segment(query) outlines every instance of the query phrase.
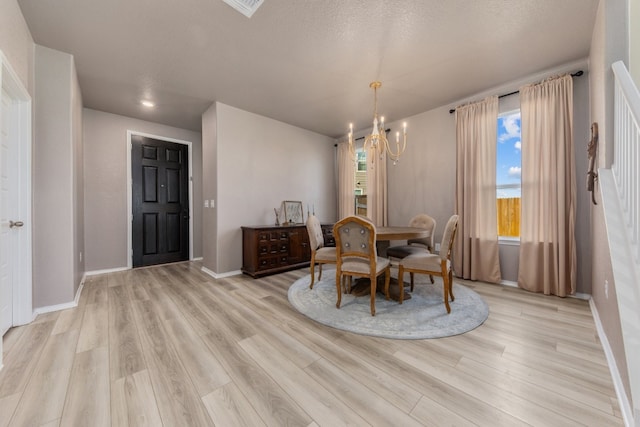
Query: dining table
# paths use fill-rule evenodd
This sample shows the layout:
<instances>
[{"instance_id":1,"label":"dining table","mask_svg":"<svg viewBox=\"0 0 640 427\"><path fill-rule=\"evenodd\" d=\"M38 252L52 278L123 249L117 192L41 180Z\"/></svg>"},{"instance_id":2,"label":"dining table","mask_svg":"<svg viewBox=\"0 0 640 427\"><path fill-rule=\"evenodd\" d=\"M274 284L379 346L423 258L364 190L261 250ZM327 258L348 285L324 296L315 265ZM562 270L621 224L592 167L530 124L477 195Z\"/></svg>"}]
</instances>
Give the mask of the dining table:
<instances>
[{"instance_id":1,"label":"dining table","mask_svg":"<svg viewBox=\"0 0 640 427\"><path fill-rule=\"evenodd\" d=\"M431 236L431 231L420 227L398 226L384 226L380 227L376 227L376 245L378 256L386 258L386 250L390 245L390 241L397 240L403 240L421 238L427 238ZM368 295L371 289L369 279L362 278L355 281L354 286L352 286L351 293L357 296ZM391 277L389 291L390 297L395 300L399 300L399 289L397 279ZM384 275L378 276L377 287L377 292L384 293ZM404 301L411 298L410 293L405 290L404 297Z\"/></svg>"}]
</instances>

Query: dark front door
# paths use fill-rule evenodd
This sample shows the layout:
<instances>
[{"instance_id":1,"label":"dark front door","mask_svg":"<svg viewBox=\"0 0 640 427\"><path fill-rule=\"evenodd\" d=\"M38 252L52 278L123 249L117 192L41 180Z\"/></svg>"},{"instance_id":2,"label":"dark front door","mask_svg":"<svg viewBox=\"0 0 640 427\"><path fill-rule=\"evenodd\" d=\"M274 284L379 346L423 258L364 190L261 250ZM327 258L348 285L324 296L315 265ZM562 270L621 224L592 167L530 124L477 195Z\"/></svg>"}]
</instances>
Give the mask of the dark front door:
<instances>
[{"instance_id":1,"label":"dark front door","mask_svg":"<svg viewBox=\"0 0 640 427\"><path fill-rule=\"evenodd\" d=\"M189 260L189 207L188 182L189 178L188 161L188 146L136 135L132 135L132 186L133 224L132 229L133 267Z\"/></svg>"}]
</instances>

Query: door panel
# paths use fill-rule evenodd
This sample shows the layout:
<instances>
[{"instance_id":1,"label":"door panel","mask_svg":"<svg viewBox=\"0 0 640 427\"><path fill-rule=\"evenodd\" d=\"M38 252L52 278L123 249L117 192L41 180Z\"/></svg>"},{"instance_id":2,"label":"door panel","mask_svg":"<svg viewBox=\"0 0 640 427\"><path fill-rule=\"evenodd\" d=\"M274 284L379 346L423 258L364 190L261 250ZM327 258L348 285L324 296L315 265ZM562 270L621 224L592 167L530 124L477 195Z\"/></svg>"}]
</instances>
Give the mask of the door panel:
<instances>
[{"instance_id":1,"label":"door panel","mask_svg":"<svg viewBox=\"0 0 640 427\"><path fill-rule=\"evenodd\" d=\"M2 104L0 108L0 218L1 223L0 236L0 338L13 324L13 304L14 272L16 264L15 254L17 253L17 234L20 228L10 227L10 220L17 220L17 178L18 174L15 142L10 134L10 126L11 102L8 95L2 90Z\"/></svg>"},{"instance_id":2,"label":"door panel","mask_svg":"<svg viewBox=\"0 0 640 427\"><path fill-rule=\"evenodd\" d=\"M180 169L166 169L167 195L167 203L180 203L181 197L180 191L181 173Z\"/></svg>"},{"instance_id":3,"label":"door panel","mask_svg":"<svg viewBox=\"0 0 640 427\"><path fill-rule=\"evenodd\" d=\"M167 251L171 253L180 251L181 233L180 225L181 215L180 213L167 213Z\"/></svg>"},{"instance_id":4,"label":"door panel","mask_svg":"<svg viewBox=\"0 0 640 427\"><path fill-rule=\"evenodd\" d=\"M132 191L133 221L132 234L134 267L187 260L189 253L188 146L141 136L132 135Z\"/></svg>"},{"instance_id":5,"label":"door panel","mask_svg":"<svg viewBox=\"0 0 640 427\"><path fill-rule=\"evenodd\" d=\"M144 172L143 175L143 183L144 193L143 202L158 202L157 188L158 190L157 167L143 167Z\"/></svg>"}]
</instances>

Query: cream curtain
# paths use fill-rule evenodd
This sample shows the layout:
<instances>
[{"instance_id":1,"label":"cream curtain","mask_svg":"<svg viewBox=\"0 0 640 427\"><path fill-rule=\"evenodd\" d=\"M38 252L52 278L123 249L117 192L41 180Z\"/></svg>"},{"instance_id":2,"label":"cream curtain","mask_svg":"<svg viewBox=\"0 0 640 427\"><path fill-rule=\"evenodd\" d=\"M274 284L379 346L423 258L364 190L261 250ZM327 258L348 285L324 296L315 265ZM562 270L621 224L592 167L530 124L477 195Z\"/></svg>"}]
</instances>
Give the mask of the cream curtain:
<instances>
[{"instance_id":1,"label":"cream curtain","mask_svg":"<svg viewBox=\"0 0 640 427\"><path fill-rule=\"evenodd\" d=\"M496 160L498 97L494 96L482 101L456 108L457 171L455 211L460 217L454 253L454 269L456 274L462 278L497 283L501 281L497 228L496 185Z\"/></svg>"},{"instance_id":2,"label":"cream curtain","mask_svg":"<svg viewBox=\"0 0 640 427\"><path fill-rule=\"evenodd\" d=\"M352 157L349 148L349 144L345 142L337 144L338 185L338 213L339 219L347 217L355 214L355 161Z\"/></svg>"},{"instance_id":3,"label":"cream curtain","mask_svg":"<svg viewBox=\"0 0 640 427\"><path fill-rule=\"evenodd\" d=\"M367 161L367 217L377 226L388 226L388 207L387 172L387 161L386 150L381 157L379 153L375 148L368 147L366 155Z\"/></svg>"},{"instance_id":4,"label":"cream curtain","mask_svg":"<svg viewBox=\"0 0 640 427\"><path fill-rule=\"evenodd\" d=\"M570 75L548 79L539 84L525 86L520 89L521 110L522 168L521 227L518 285L526 290L561 296L575 293L576 280L575 207L576 190L573 139L573 83Z\"/></svg>"}]
</instances>

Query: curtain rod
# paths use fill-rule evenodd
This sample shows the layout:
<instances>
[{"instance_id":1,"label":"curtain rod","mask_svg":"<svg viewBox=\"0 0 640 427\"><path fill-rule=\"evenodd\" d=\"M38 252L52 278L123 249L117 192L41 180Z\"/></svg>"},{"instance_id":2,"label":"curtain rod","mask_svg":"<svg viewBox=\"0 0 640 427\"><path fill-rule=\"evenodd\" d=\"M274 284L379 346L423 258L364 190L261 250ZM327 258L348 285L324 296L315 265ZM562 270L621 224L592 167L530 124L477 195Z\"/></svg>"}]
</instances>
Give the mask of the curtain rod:
<instances>
[{"instance_id":1,"label":"curtain rod","mask_svg":"<svg viewBox=\"0 0 640 427\"><path fill-rule=\"evenodd\" d=\"M365 136L361 136L363 137L356 138L355 141L357 141L365 139ZM392 129L388 128L385 130L385 134L390 132L390 130Z\"/></svg>"},{"instance_id":2,"label":"curtain rod","mask_svg":"<svg viewBox=\"0 0 640 427\"><path fill-rule=\"evenodd\" d=\"M366 138L365 137L365 136L357 138L353 141L358 141ZM385 133L389 133L391 129L389 128L388 127L385 131ZM338 145L339 144L334 144L334 147L337 147Z\"/></svg>"},{"instance_id":3,"label":"curtain rod","mask_svg":"<svg viewBox=\"0 0 640 427\"><path fill-rule=\"evenodd\" d=\"M519 93L519 90L518 90L505 94L499 95L498 98L501 98L513 95ZM582 70L580 70L576 72L571 74L572 77L578 77L583 75L584 74ZM454 108L455 109L450 109L449 112L450 114L454 113L456 109Z\"/></svg>"}]
</instances>

